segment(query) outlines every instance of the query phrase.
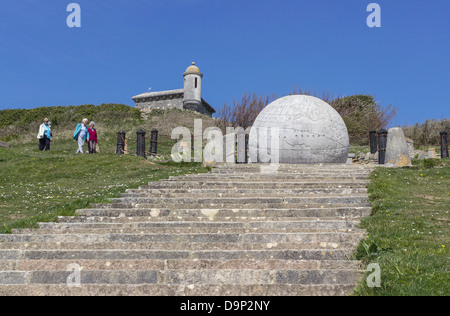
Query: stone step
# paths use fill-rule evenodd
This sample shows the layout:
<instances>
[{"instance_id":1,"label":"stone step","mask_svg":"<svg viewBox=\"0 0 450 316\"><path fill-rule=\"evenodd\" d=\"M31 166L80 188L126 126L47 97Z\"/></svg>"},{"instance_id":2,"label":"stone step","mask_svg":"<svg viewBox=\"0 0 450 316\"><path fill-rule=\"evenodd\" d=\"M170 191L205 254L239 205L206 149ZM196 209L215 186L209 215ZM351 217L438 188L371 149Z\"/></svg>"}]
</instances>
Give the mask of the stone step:
<instances>
[{"instance_id":1,"label":"stone step","mask_svg":"<svg viewBox=\"0 0 450 316\"><path fill-rule=\"evenodd\" d=\"M374 169L370 166L360 165L344 165L314 166L316 165L310 166L305 165L301 166L294 166L278 164L277 172L310 172L333 171L355 171L369 171ZM227 168L216 167L211 169L210 173L220 173L227 172L234 173L232 172L243 173L256 172L256 173L261 171L261 165L245 165L247 166L240 165L236 165L230 168L226 167Z\"/></svg>"},{"instance_id":2,"label":"stone step","mask_svg":"<svg viewBox=\"0 0 450 316\"><path fill-rule=\"evenodd\" d=\"M275 198L288 198L293 197L297 198L302 197L309 197L330 195L334 196L338 195L343 197L348 196L354 196L363 194L367 194L367 189L354 189L348 188L346 189L325 189L298 193L269 190L266 192L257 192L253 193L247 192L241 193L236 190L231 190L220 192L212 192L208 191L204 192L197 192L193 193L189 192L184 192L178 193L167 191L169 192L157 192L160 190L143 190L139 192L128 192L120 194L120 198L164 198L162 199L171 198L185 198L202 199L209 198L207 199L218 198L264 198L269 196Z\"/></svg>"},{"instance_id":3,"label":"stone step","mask_svg":"<svg viewBox=\"0 0 450 316\"><path fill-rule=\"evenodd\" d=\"M214 180L225 181L251 181L256 182L260 181L265 182L273 180L284 181L308 180L315 179L319 181L338 180L362 180L367 179L367 174L354 173L350 173L336 174L331 173L329 174L307 174L303 175L283 174L265 174L231 175L206 174L202 174L190 176L185 176L169 177L169 180L176 181L181 181L185 182L194 181L210 181Z\"/></svg>"},{"instance_id":4,"label":"stone step","mask_svg":"<svg viewBox=\"0 0 450 316\"><path fill-rule=\"evenodd\" d=\"M170 177L165 180L188 181L198 179L232 179L234 180L251 179L316 179L320 181L323 179L334 179L345 180L357 178L358 179L366 179L370 173L368 172L354 172L346 170L348 171L336 172L332 171L324 172L307 172L303 173L287 172L263 173L208 173L185 175L176 176Z\"/></svg>"},{"instance_id":5,"label":"stone step","mask_svg":"<svg viewBox=\"0 0 450 316\"><path fill-rule=\"evenodd\" d=\"M39 223L40 229L25 229L13 230L14 235L0 235L0 294L17 295L189 295L197 296L230 295L242 296L269 295L347 295L363 277L361 262L352 260L356 246L366 235L363 230L358 229L359 219L371 213L367 190L369 168L363 166L331 165L280 165L276 173L265 173L267 166L255 165L221 166L207 174L178 176L127 191L110 203L94 204L91 209L77 210L77 217L59 217L59 223ZM82 287L70 289L65 282L73 272L67 268L72 264L80 264Z\"/></svg>"},{"instance_id":6,"label":"stone step","mask_svg":"<svg viewBox=\"0 0 450 316\"><path fill-rule=\"evenodd\" d=\"M172 178L160 181L163 183L188 183L209 182L213 183L216 182L234 182L232 183L251 182L264 183L271 182L294 183L327 183L325 182L338 183L363 182L367 182L367 175L361 175L356 177L352 177L348 175L345 177L338 176L334 177L319 177L315 176L309 177L294 176L288 177L271 177L267 176L249 177L232 177L209 175L211 176L195 177Z\"/></svg>"},{"instance_id":7,"label":"stone step","mask_svg":"<svg viewBox=\"0 0 450 316\"><path fill-rule=\"evenodd\" d=\"M271 259L286 260L349 260L352 255L352 251L341 249L333 249L283 250L266 250L207 250L203 251L159 250L0 250L0 260L73 260L102 259L117 260L122 259L135 260L142 259L146 260L151 259L163 259L167 260L172 259L212 259L231 260L239 259L256 260L260 259L265 260Z\"/></svg>"},{"instance_id":8,"label":"stone step","mask_svg":"<svg viewBox=\"0 0 450 316\"><path fill-rule=\"evenodd\" d=\"M372 168L372 166L355 164L356 165L348 165L344 163L326 163L304 164L289 164L282 163L278 164L279 168L300 169L332 169L336 168L349 169L365 169ZM242 169L242 170L258 168L262 166L266 166L271 164L255 163L250 163L246 164L219 164L211 170L237 170Z\"/></svg>"},{"instance_id":9,"label":"stone step","mask_svg":"<svg viewBox=\"0 0 450 316\"><path fill-rule=\"evenodd\" d=\"M307 173L316 174L324 172L328 172L334 174L340 174L346 172L363 173L367 173L374 169L370 167L364 168L343 167L335 166L322 167L293 168L285 166L277 165L279 166L257 166L253 168L212 168L210 172L204 173L199 173L199 175L206 174L215 174L226 173L243 175L250 174L256 174L267 173L269 172L273 174L278 173L282 174L303 173ZM192 176L197 174L188 174L185 176Z\"/></svg>"},{"instance_id":10,"label":"stone step","mask_svg":"<svg viewBox=\"0 0 450 316\"><path fill-rule=\"evenodd\" d=\"M335 260L244 260L173 260L103 260L77 260L76 264L82 268L82 271L92 270L96 271L109 270L128 270L132 271L137 270L190 270L213 269L231 270L238 269L273 270L279 269L300 270L328 270L332 269L347 270L362 270L362 265L361 261ZM73 260L4 260L0 262L0 271L62 271L66 270L69 265L74 264Z\"/></svg>"},{"instance_id":11,"label":"stone step","mask_svg":"<svg viewBox=\"0 0 450 316\"><path fill-rule=\"evenodd\" d=\"M204 213L204 211L215 210L232 210L237 214L238 210L247 209L278 210L294 209L292 210L307 209L336 209L357 207L361 207L365 208L370 207L370 203L362 203L358 205L354 204L340 203L273 203L251 204L227 204L223 203L219 204L211 203L206 204L189 204L190 210L200 210L200 213ZM112 210L117 209L122 209L132 211L139 210L163 210L161 209L173 211L185 210L186 206L182 203L172 204L162 202L158 203L113 203L93 204L90 206L94 209L108 209ZM270 213L274 216L278 216L278 213Z\"/></svg>"},{"instance_id":12,"label":"stone step","mask_svg":"<svg viewBox=\"0 0 450 316\"><path fill-rule=\"evenodd\" d=\"M195 228L199 229L210 228L220 229L224 228L247 229L260 228L281 229L325 228L323 229L353 229L360 223L357 221L346 221L342 220L332 221L317 220L315 221L305 220L303 221L289 221L283 222L279 221L273 222L264 221L242 222L221 222L217 221L213 222L200 222L196 221L190 222L185 221L177 222L158 222L148 221L129 223L39 223L39 228L44 229L65 230L88 229L121 229L162 228L188 228L192 229Z\"/></svg>"},{"instance_id":13,"label":"stone step","mask_svg":"<svg viewBox=\"0 0 450 316\"><path fill-rule=\"evenodd\" d=\"M149 216L133 217L121 217L99 216L70 216L72 217L62 216L58 217L58 222L63 223L137 223L150 221L159 223L160 222L211 222L217 221L233 223L235 222L240 223L246 223L254 221L274 222L305 221L329 221L350 220L354 221L358 220L358 217L301 217L264 217L260 216L258 217L254 216L248 217L243 216L217 217L213 221L208 217L205 216L201 217L161 216L163 217L153 217Z\"/></svg>"},{"instance_id":14,"label":"stone step","mask_svg":"<svg viewBox=\"0 0 450 316\"><path fill-rule=\"evenodd\" d=\"M317 233L346 232L359 232L359 230L355 228L300 228L263 228L193 228L185 227L181 228L177 227L162 227L148 228L144 227L140 228L94 228L72 227L65 229L16 229L12 230L12 234L29 234L36 235L59 234L77 233L80 234L147 234L212 234L240 234L257 233L261 234L286 233Z\"/></svg>"},{"instance_id":15,"label":"stone step","mask_svg":"<svg viewBox=\"0 0 450 316\"><path fill-rule=\"evenodd\" d=\"M281 284L296 284L309 285L314 284L318 285L355 284L361 277L361 272L353 270L249 270L242 270L238 269L228 270L220 270L216 269L212 270L202 269L201 271L197 270L150 270L80 271L80 284L125 284L129 285L134 284L189 285L193 284L224 285ZM72 271L53 271L0 271L0 284L9 285L34 284L57 284L66 285Z\"/></svg>"},{"instance_id":16,"label":"stone step","mask_svg":"<svg viewBox=\"0 0 450 316\"><path fill-rule=\"evenodd\" d=\"M302 174L337 174L350 173L369 174L374 169L363 169L343 168L339 168L333 169L329 168L315 169L311 168L307 169L297 169L277 168L279 169L274 169L274 173L279 174L295 174L293 175ZM207 174L230 175L266 174L264 169L258 168L245 170L241 169L213 169Z\"/></svg>"},{"instance_id":17,"label":"stone step","mask_svg":"<svg viewBox=\"0 0 450 316\"><path fill-rule=\"evenodd\" d=\"M258 296L346 296L352 294L355 285L294 285L288 284L266 285L257 284L253 285L162 285L86 285L79 287L69 287L66 285L6 285L0 286L0 295L3 296L188 296L192 297L211 296L235 296L237 297Z\"/></svg>"},{"instance_id":18,"label":"stone step","mask_svg":"<svg viewBox=\"0 0 450 316\"><path fill-rule=\"evenodd\" d=\"M309 249L348 249L354 246L353 243L332 242L310 243L192 243L185 242L183 243L154 243L150 242L144 243L110 242L88 243L81 242L73 243L67 242L47 243L0 243L0 249L9 250L58 250L69 249L73 250L77 249L86 250L104 249L113 250L189 250L251 250L278 249L300 249L304 250Z\"/></svg>"},{"instance_id":19,"label":"stone step","mask_svg":"<svg viewBox=\"0 0 450 316\"><path fill-rule=\"evenodd\" d=\"M163 198L153 197L137 197L119 198L111 199L111 202L120 204L123 203L150 204L149 203L164 205L165 204L216 204L239 204L243 205L248 204L286 204L290 203L294 204L309 203L325 203L355 204L368 203L369 200L366 194L354 194L350 196L332 195L324 195L320 196L316 195L300 197L273 197L269 196L263 197L241 197L206 197L202 198L190 197L167 197Z\"/></svg>"},{"instance_id":20,"label":"stone step","mask_svg":"<svg viewBox=\"0 0 450 316\"><path fill-rule=\"evenodd\" d=\"M156 196L160 197L168 195L170 196L191 195L202 196L200 195L216 196L220 194L224 195L224 196L232 194L238 195L255 196L280 195L282 194L286 196L295 195L328 194L342 194L346 195L357 194L367 194L367 188L320 188L298 189L287 189L283 188L275 189L237 189L233 188L211 189L202 188L204 189L128 189L125 193L121 194L122 197L143 196Z\"/></svg>"},{"instance_id":21,"label":"stone step","mask_svg":"<svg viewBox=\"0 0 450 316\"><path fill-rule=\"evenodd\" d=\"M219 206L212 207L185 209L147 207L134 208L130 204L128 208L112 207L112 205L106 205L112 208L105 208L81 209L76 211L78 215L91 216L122 217L138 216L143 217L162 218L171 217L178 218L199 216L209 220L213 220L217 218L222 221L224 217L263 217L267 218L290 217L334 217L357 218L368 216L371 211L371 207L350 207L346 206L342 207L331 207L320 205L310 205L311 209L306 205L275 205L271 208L263 207L259 209L255 206L245 205L234 205L227 208L219 208Z\"/></svg>"},{"instance_id":22,"label":"stone step","mask_svg":"<svg viewBox=\"0 0 450 316\"><path fill-rule=\"evenodd\" d=\"M313 243L317 244L324 243L357 243L366 235L356 231L345 233L336 232L330 233L273 233L219 234L180 234L176 235L172 234L127 234L123 233L117 234L82 234L78 233L62 234L22 234L0 235L0 242L31 243L97 243L108 242L141 243L186 243L190 242L195 243L264 243L268 244L272 243ZM8 250L3 250L0 255L0 259L8 259ZM17 253L13 251L12 255ZM1 257L2 255L7 257Z\"/></svg>"},{"instance_id":23,"label":"stone step","mask_svg":"<svg viewBox=\"0 0 450 316\"><path fill-rule=\"evenodd\" d=\"M222 188L245 189L294 189L317 188L365 188L369 182L365 180L361 180L357 181L330 181L318 182L306 181L302 182L296 181L289 182L283 181L274 181L256 182L244 181L240 182L226 181L192 181L187 183L180 181L170 181L150 182L149 185L141 186L140 189L187 189L185 188L194 189L217 189Z\"/></svg>"},{"instance_id":24,"label":"stone step","mask_svg":"<svg viewBox=\"0 0 450 316\"><path fill-rule=\"evenodd\" d=\"M316 177L331 177L335 178L339 177L352 175L353 176L358 176L363 175L367 177L371 171L365 170L305 170L301 171L295 170L280 170L272 172L265 172L260 170L251 172L243 171L245 172L226 171L228 172L220 171L215 171L208 173L185 175L175 176L168 179L182 179L190 177L198 177L202 176L213 177L252 177L263 176L274 177L295 176L311 178Z\"/></svg>"}]
</instances>

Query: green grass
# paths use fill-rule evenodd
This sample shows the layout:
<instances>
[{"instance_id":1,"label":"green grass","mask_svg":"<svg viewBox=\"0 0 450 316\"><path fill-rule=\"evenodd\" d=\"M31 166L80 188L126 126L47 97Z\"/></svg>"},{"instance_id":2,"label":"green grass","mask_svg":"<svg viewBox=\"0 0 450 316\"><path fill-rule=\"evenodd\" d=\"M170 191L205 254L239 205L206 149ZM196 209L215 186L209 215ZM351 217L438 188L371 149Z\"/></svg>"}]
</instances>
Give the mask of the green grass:
<instances>
[{"instance_id":1,"label":"green grass","mask_svg":"<svg viewBox=\"0 0 450 316\"><path fill-rule=\"evenodd\" d=\"M102 203L113 197L117 197L128 188L136 188L149 182L180 174L204 172L209 170L194 163L189 164L161 163L136 157L136 132L141 129L146 131L146 150L149 151L151 130L155 128L159 130L158 154L163 156L161 160L170 160L171 149L177 141L170 138L173 127L184 126L193 131L194 119L202 119L203 128L216 125L215 119L193 112L174 109L166 111L154 111L146 119L142 118L139 110L120 104L104 104L99 106L88 105L65 107L43 107L30 110L0 110L0 139L11 142L11 149L0 148L0 233L10 233L13 228L35 228L38 222L56 221L57 216L74 216L77 209L89 207L89 203ZM77 144L72 138L75 126L85 117L96 122L100 151L98 155L75 155ZM54 123L52 129L54 139L49 152L38 152L37 130L45 116ZM128 146L128 155L115 155L118 130L125 130Z\"/></svg>"},{"instance_id":2,"label":"green grass","mask_svg":"<svg viewBox=\"0 0 450 316\"><path fill-rule=\"evenodd\" d=\"M367 146L361 146L351 145L349 149L349 154L357 154L361 152L364 153L370 152L370 148Z\"/></svg>"},{"instance_id":3,"label":"green grass","mask_svg":"<svg viewBox=\"0 0 450 316\"><path fill-rule=\"evenodd\" d=\"M357 259L362 260L367 264L372 263L378 263L381 268L381 288L368 288L365 281L357 290L355 295L406 296L445 295L450 293L449 253L450 241L449 227L450 195L450 159L444 160L435 160L413 161L414 167L410 168L395 169L379 168L371 175L371 182L369 191L374 214L362 221L361 226L368 234L367 238L360 243L357 254Z\"/></svg>"},{"instance_id":4,"label":"green grass","mask_svg":"<svg viewBox=\"0 0 450 316\"><path fill-rule=\"evenodd\" d=\"M128 188L136 188L149 182L187 173L208 172L207 168L202 168L200 164L188 163L177 164L173 163L157 164L133 155L117 155L110 153L104 153L93 155L83 154L75 155L76 142L60 141L52 146L51 152L41 152L36 149L38 143L16 144L10 149L0 148L0 233L10 233L13 228L34 228L38 222L56 221L57 216L74 216L76 209L89 207L89 203L98 203L107 202L109 198L117 197Z\"/></svg>"}]
</instances>

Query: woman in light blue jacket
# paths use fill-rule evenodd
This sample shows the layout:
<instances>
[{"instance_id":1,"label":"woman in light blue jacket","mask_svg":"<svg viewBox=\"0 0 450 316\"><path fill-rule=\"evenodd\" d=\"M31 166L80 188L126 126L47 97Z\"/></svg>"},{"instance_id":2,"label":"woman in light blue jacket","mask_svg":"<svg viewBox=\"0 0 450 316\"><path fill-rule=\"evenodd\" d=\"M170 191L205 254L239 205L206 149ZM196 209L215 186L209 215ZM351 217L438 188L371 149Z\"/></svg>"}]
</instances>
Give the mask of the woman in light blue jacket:
<instances>
[{"instance_id":1,"label":"woman in light blue jacket","mask_svg":"<svg viewBox=\"0 0 450 316\"><path fill-rule=\"evenodd\" d=\"M78 149L76 153L83 153L83 146L86 141L89 141L89 135L87 127L88 119L83 119L82 123L78 124L74 133L73 137L78 143Z\"/></svg>"}]
</instances>

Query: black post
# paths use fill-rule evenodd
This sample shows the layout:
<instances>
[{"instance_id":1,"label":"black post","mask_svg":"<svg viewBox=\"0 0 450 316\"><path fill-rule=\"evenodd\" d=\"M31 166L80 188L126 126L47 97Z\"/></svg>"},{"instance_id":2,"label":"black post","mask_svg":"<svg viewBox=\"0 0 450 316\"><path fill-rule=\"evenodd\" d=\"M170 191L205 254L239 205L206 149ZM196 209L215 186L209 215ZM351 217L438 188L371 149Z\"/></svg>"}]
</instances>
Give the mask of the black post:
<instances>
[{"instance_id":1,"label":"black post","mask_svg":"<svg viewBox=\"0 0 450 316\"><path fill-rule=\"evenodd\" d=\"M150 153L152 156L156 156L157 155L157 151L158 135L158 130L154 129L153 129L151 133L151 140Z\"/></svg>"},{"instance_id":2,"label":"black post","mask_svg":"<svg viewBox=\"0 0 450 316\"><path fill-rule=\"evenodd\" d=\"M137 146L136 155L139 156L146 158L145 149L145 137L146 133L144 130L140 129L137 133Z\"/></svg>"},{"instance_id":3,"label":"black post","mask_svg":"<svg viewBox=\"0 0 450 316\"><path fill-rule=\"evenodd\" d=\"M372 130L368 133L370 133L370 150L371 154L375 154L377 151L377 134L376 130Z\"/></svg>"},{"instance_id":4,"label":"black post","mask_svg":"<svg viewBox=\"0 0 450 316\"><path fill-rule=\"evenodd\" d=\"M448 142L448 138L447 137L448 133L445 131L440 133L441 139L441 157L442 159L449 158Z\"/></svg>"},{"instance_id":5,"label":"black post","mask_svg":"<svg viewBox=\"0 0 450 316\"><path fill-rule=\"evenodd\" d=\"M126 133L122 130L121 129L118 133L117 139L116 154L124 154L125 146L125 141Z\"/></svg>"},{"instance_id":6,"label":"black post","mask_svg":"<svg viewBox=\"0 0 450 316\"><path fill-rule=\"evenodd\" d=\"M378 148L379 160L379 164L383 164L385 163L386 149L387 141L388 131L381 129L378 133L378 142L379 150Z\"/></svg>"}]
</instances>

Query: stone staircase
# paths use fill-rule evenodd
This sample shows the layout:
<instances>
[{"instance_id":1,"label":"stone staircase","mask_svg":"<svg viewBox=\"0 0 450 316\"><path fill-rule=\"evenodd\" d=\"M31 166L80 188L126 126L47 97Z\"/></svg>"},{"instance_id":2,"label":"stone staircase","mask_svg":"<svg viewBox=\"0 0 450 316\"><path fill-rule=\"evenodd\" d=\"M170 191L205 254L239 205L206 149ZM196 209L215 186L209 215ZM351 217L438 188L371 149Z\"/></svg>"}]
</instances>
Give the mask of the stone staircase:
<instances>
[{"instance_id":1,"label":"stone staircase","mask_svg":"<svg viewBox=\"0 0 450 316\"><path fill-rule=\"evenodd\" d=\"M361 218L370 214L366 185L370 169L366 166L344 165L282 165L275 174L261 174L261 165L237 165L215 168L211 173L175 177L165 181L155 182L136 190L129 190L110 204L93 205L93 208L78 210L79 217L59 217L59 223L41 223L38 230L21 229L0 237L0 295L126 295L251 296L342 295L349 295L363 276L360 262L352 260L353 251L364 234L357 226ZM81 287L67 286L73 275L72 264L80 266Z\"/></svg>"}]
</instances>

